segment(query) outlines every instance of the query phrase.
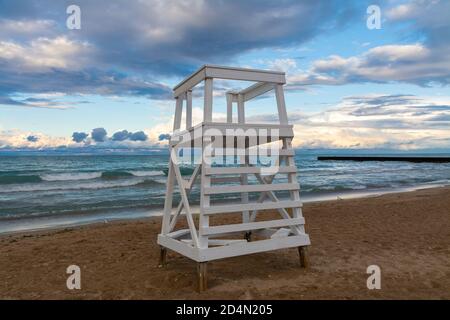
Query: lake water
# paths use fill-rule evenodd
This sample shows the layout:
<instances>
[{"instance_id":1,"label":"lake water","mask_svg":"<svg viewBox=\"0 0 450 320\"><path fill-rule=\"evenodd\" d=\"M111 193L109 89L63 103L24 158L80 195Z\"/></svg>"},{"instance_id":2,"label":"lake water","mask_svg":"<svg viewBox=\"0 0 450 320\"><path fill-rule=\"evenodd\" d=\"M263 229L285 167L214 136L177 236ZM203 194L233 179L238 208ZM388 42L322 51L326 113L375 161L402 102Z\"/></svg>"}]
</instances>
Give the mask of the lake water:
<instances>
[{"instance_id":1,"label":"lake water","mask_svg":"<svg viewBox=\"0 0 450 320\"><path fill-rule=\"evenodd\" d=\"M166 150L156 150L142 154L60 154L32 153L28 154L6 153L0 155L0 232L18 230L28 224L33 225L38 221L46 225L59 220L74 223L102 219L136 217L160 213L164 202L168 154ZM450 164L394 162L317 161L317 155L322 154L333 155L333 152L297 150L295 159L299 172L299 181L301 185L301 196L308 201L374 193L450 184ZM192 193L194 197L198 195L198 189L194 189Z\"/></svg>"}]
</instances>

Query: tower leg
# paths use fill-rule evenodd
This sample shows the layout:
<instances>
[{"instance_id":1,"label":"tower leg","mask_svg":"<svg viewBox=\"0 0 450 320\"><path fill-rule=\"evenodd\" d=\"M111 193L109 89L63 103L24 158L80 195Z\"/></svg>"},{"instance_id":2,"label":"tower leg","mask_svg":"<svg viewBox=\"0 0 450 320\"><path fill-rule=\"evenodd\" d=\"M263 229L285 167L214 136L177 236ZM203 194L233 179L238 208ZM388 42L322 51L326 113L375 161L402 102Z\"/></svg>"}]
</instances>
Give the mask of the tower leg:
<instances>
[{"instance_id":1,"label":"tower leg","mask_svg":"<svg viewBox=\"0 0 450 320\"><path fill-rule=\"evenodd\" d=\"M207 290L207 262L200 262L198 263L197 264L197 270L198 286L198 290L200 293L206 290Z\"/></svg>"},{"instance_id":2,"label":"tower leg","mask_svg":"<svg viewBox=\"0 0 450 320\"><path fill-rule=\"evenodd\" d=\"M309 265L309 263L307 257L307 251L306 246L301 246L303 247L298 247L299 257L300 262L300 266L303 268L307 268Z\"/></svg>"},{"instance_id":3,"label":"tower leg","mask_svg":"<svg viewBox=\"0 0 450 320\"><path fill-rule=\"evenodd\" d=\"M159 260L158 267L161 268L165 267L167 263L167 249L161 246L160 249L160 255Z\"/></svg>"}]
</instances>

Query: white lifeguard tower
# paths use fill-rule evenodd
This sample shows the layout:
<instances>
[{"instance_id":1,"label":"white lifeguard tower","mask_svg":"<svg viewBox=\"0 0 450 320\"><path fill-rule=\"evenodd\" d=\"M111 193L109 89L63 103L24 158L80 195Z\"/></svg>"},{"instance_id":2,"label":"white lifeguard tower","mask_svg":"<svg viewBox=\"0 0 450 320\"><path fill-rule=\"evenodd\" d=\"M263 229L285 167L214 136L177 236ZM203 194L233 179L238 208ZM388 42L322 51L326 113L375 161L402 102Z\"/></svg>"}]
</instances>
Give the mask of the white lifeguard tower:
<instances>
[{"instance_id":1,"label":"white lifeguard tower","mask_svg":"<svg viewBox=\"0 0 450 320\"><path fill-rule=\"evenodd\" d=\"M310 245L310 238L305 232L294 153L291 143L293 138L293 126L288 124L283 88L286 81L284 73L280 72L206 65L184 80L173 89L176 103L173 131L169 144L170 155L162 230L157 241L161 247L160 266L165 266L167 248L198 262L199 291L206 290L206 263L213 260L286 248L298 247L301 267L307 267L306 246ZM265 124L246 123L245 102L271 91L275 92L279 123ZM241 92L226 92L227 121L213 122L213 78L256 82ZM203 122L192 126L192 88L204 82ZM191 177L186 177L180 158L186 158L187 153L192 160L196 158ZM238 214L239 223L215 225L215 217ZM266 213L265 220L261 212L266 210L277 211L281 217L275 219ZM179 193L181 200L177 207L173 209L173 193ZM199 180L200 190L195 200L191 191ZM184 101L186 129L180 131ZM233 105L237 102L237 123L233 121ZM270 163L261 164L261 156L270 159ZM199 210L195 211L193 203L199 204ZM193 150L200 151L195 158ZM184 228L179 226L185 218Z\"/></svg>"}]
</instances>

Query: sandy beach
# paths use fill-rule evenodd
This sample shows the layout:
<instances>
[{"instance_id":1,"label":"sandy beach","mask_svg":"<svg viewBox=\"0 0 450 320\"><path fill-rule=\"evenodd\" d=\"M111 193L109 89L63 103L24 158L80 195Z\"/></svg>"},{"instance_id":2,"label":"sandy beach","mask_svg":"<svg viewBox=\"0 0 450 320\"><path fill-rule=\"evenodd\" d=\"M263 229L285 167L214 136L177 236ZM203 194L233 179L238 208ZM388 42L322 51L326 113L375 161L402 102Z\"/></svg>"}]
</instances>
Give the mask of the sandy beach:
<instances>
[{"instance_id":1,"label":"sandy beach","mask_svg":"<svg viewBox=\"0 0 450 320\"><path fill-rule=\"evenodd\" d=\"M289 249L210 262L208 266L209 290L200 294L196 292L195 262L172 252L168 256L168 267L157 268L159 249L155 241L160 229L160 218L123 221L52 230L0 236L0 299L7 299L450 299L450 187L446 187L357 199L311 203L304 205L307 231L312 241L309 251L310 268L300 269L297 249ZM80 266L82 274L82 290L67 290L66 285L66 267L72 264ZM381 267L381 290L368 290L366 286L366 267L374 264Z\"/></svg>"}]
</instances>

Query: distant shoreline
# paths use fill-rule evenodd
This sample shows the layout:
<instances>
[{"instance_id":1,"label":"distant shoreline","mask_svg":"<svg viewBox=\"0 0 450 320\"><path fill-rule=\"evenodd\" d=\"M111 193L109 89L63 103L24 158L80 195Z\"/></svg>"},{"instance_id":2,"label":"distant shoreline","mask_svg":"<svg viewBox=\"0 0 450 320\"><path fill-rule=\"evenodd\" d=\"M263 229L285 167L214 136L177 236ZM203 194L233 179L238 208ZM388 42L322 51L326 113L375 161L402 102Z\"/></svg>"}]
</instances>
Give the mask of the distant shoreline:
<instances>
[{"instance_id":1,"label":"distant shoreline","mask_svg":"<svg viewBox=\"0 0 450 320\"><path fill-rule=\"evenodd\" d=\"M357 161L361 162L366 161L380 161L384 162L389 161L398 161L418 163L450 163L450 157L430 157L432 156L425 157L421 157L393 156L318 156L316 160L323 161Z\"/></svg>"}]
</instances>

